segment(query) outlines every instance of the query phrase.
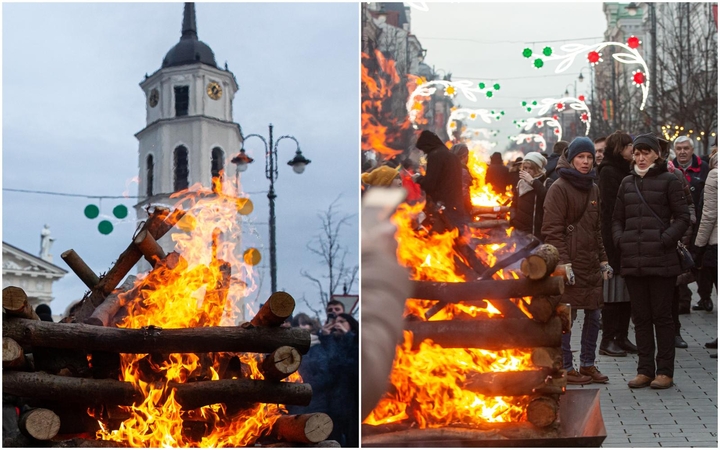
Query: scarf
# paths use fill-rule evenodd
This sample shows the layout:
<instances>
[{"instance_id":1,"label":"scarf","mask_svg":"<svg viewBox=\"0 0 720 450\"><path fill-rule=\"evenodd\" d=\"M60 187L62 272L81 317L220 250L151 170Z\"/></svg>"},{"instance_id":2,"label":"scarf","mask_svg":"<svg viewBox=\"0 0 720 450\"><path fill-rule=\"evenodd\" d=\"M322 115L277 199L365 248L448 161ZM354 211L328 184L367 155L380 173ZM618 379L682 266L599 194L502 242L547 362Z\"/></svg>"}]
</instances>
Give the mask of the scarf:
<instances>
[{"instance_id":1,"label":"scarf","mask_svg":"<svg viewBox=\"0 0 720 450\"><path fill-rule=\"evenodd\" d=\"M651 168L655 167L655 165L653 162L648 168L643 170L638 168L637 164L633 166L633 168L634 172L642 178L646 175Z\"/></svg>"},{"instance_id":2,"label":"scarf","mask_svg":"<svg viewBox=\"0 0 720 450\"><path fill-rule=\"evenodd\" d=\"M589 191L592 187L596 176L596 172L594 168L587 174L583 174L573 168L568 168L564 167L557 170L559 176L569 182L574 187L580 190Z\"/></svg>"},{"instance_id":3,"label":"scarf","mask_svg":"<svg viewBox=\"0 0 720 450\"><path fill-rule=\"evenodd\" d=\"M519 196L522 196L531 191L534 189L531 183L528 182L523 179L520 179L517 185L517 188ZM545 174L541 173L536 176L532 179L535 180L540 178Z\"/></svg>"}]
</instances>

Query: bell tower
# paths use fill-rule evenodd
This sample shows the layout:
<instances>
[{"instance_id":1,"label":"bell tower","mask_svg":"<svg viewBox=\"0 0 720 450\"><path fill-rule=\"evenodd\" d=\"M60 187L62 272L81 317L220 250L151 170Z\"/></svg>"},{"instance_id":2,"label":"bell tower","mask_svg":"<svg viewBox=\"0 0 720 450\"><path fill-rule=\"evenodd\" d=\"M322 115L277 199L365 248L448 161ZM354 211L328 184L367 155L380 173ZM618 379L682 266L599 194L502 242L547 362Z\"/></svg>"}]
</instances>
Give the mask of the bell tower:
<instances>
[{"instance_id":1,"label":"bell tower","mask_svg":"<svg viewBox=\"0 0 720 450\"><path fill-rule=\"evenodd\" d=\"M212 49L198 38L194 3L185 3L180 40L164 57L160 68L141 82L140 86L146 97L146 126L135 135L139 142L139 202L135 205L138 221L147 219L146 206L155 204L172 206L175 202L168 197L199 182L204 188L211 188L211 179L222 171L229 171L231 159L239 151L242 141L241 126L233 121L232 102L238 88L234 74L226 68L218 69ZM167 235L159 241L165 251L171 251L173 247L171 238Z\"/></svg>"}]
</instances>

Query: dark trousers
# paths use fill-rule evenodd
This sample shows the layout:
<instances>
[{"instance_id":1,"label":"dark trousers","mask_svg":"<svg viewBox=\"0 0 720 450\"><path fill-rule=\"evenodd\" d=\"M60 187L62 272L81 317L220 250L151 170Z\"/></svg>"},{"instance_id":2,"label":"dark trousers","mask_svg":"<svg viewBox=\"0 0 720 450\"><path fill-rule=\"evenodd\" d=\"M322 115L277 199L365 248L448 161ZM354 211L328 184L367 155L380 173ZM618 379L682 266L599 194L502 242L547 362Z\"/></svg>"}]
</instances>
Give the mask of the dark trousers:
<instances>
[{"instance_id":1,"label":"dark trousers","mask_svg":"<svg viewBox=\"0 0 720 450\"><path fill-rule=\"evenodd\" d=\"M674 326L674 332L676 336L680 336L681 324L679 318L679 312L681 293L681 286L687 287L687 285L678 285L673 288L672 310L672 314Z\"/></svg>"},{"instance_id":2,"label":"dark trousers","mask_svg":"<svg viewBox=\"0 0 720 450\"><path fill-rule=\"evenodd\" d=\"M681 284L677 286L677 297L678 307L682 306L683 308L688 309L690 308L692 297L692 292L688 285L689 284Z\"/></svg>"},{"instance_id":3,"label":"dark trousers","mask_svg":"<svg viewBox=\"0 0 720 450\"><path fill-rule=\"evenodd\" d=\"M674 341L674 325L672 315L672 300L676 277L660 277L656 276L638 277L627 276L625 278L631 299L632 317L635 326L636 342L638 349L638 373L654 378L656 374L673 377L675 352ZM657 355L654 354L657 341Z\"/></svg>"},{"instance_id":4,"label":"dark trousers","mask_svg":"<svg viewBox=\"0 0 720 450\"><path fill-rule=\"evenodd\" d=\"M707 301L711 300L711 297L713 285L717 288L717 267L704 266L698 271L697 280L697 291L701 301Z\"/></svg>"},{"instance_id":5,"label":"dark trousers","mask_svg":"<svg viewBox=\"0 0 720 450\"><path fill-rule=\"evenodd\" d=\"M610 341L614 339L623 340L627 337L631 315L631 302L615 302L613 303L604 303L602 311L602 322L603 330L602 341Z\"/></svg>"}]
</instances>

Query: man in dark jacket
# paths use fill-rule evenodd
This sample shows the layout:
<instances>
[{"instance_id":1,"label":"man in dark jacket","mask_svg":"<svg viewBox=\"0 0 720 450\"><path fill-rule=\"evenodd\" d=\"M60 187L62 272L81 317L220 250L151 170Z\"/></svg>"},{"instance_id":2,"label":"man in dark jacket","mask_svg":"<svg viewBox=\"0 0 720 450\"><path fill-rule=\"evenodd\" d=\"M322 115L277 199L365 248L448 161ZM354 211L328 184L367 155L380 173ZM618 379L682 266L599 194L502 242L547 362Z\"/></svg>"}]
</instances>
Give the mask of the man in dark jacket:
<instances>
[{"instance_id":1,"label":"man in dark jacket","mask_svg":"<svg viewBox=\"0 0 720 450\"><path fill-rule=\"evenodd\" d=\"M709 171L709 166L696 155L694 153L693 140L686 136L680 136L674 142L674 146L676 157L673 163L677 169L683 172L689 184L695 210L696 217L693 221L693 230L692 237L690 242L694 242L702 209L701 206L702 194L706 178ZM691 308L694 310L703 310L712 311L713 307L711 298L712 285L707 286L706 278L702 274L698 274L698 293L700 297L699 303ZM679 285L680 293L680 308L685 309L690 304L692 294L687 284Z\"/></svg>"},{"instance_id":2,"label":"man in dark jacket","mask_svg":"<svg viewBox=\"0 0 720 450\"><path fill-rule=\"evenodd\" d=\"M507 186L511 184L508 167L504 165L501 153L495 151L491 156L490 163L487 168L487 172L485 178L485 182L490 185L493 191L498 194L505 194Z\"/></svg>"},{"instance_id":3,"label":"man in dark jacket","mask_svg":"<svg viewBox=\"0 0 720 450\"><path fill-rule=\"evenodd\" d=\"M556 171L556 168L559 158L568 147L569 143L565 141L559 141L554 144L553 149L553 154L549 156L547 160L546 171L546 175L548 179L553 180L557 180L559 175Z\"/></svg>"},{"instance_id":4,"label":"man in dark jacket","mask_svg":"<svg viewBox=\"0 0 720 450\"><path fill-rule=\"evenodd\" d=\"M465 210L463 202L462 183L462 164L457 156L451 153L437 135L427 130L423 130L415 146L427 155L427 168L425 176L417 176L416 181L435 204L442 204L445 208L442 213L452 227L460 227L469 222L469 216Z\"/></svg>"}]
</instances>

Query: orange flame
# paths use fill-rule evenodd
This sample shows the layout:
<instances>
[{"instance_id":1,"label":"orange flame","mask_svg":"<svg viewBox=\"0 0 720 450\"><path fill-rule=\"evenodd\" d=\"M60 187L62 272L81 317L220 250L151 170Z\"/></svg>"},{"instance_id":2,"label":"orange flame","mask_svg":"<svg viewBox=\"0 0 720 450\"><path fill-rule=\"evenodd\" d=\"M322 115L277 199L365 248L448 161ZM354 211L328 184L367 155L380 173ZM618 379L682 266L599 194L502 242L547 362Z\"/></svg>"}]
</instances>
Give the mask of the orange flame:
<instances>
[{"instance_id":1,"label":"orange flame","mask_svg":"<svg viewBox=\"0 0 720 450\"><path fill-rule=\"evenodd\" d=\"M238 317L243 318L243 299L255 289L252 266L235 256L237 243L241 242L239 224L236 215L244 203L230 185L223 186L216 178L211 192L196 185L173 196L182 200L176 207L182 204L187 213L178 227L185 231L171 234L181 258L180 263L174 266L160 262L157 268L136 282L137 297L129 300L128 315L117 325L122 328L137 328L151 326L166 328L206 327L235 324ZM102 422L96 438L122 442L133 447L214 447L251 445L271 428L276 419L284 410L282 405L258 404L229 416L223 404L211 405L185 412L175 398L175 392L168 382L184 383L191 379L219 380L220 359L231 357L228 353L200 354L167 354L157 363L149 354L121 354L121 380L132 383L144 396L142 403L122 408L131 415L117 430L108 430ZM207 423L208 434L198 439L184 434L184 421L198 421ZM255 355L238 354L242 362L249 367L252 379L263 379ZM296 373L288 380L297 381L301 378Z\"/></svg>"}]
</instances>

